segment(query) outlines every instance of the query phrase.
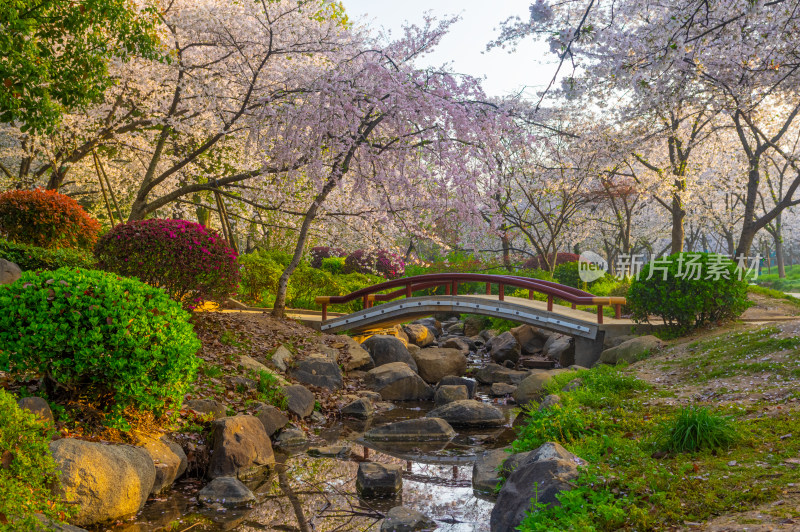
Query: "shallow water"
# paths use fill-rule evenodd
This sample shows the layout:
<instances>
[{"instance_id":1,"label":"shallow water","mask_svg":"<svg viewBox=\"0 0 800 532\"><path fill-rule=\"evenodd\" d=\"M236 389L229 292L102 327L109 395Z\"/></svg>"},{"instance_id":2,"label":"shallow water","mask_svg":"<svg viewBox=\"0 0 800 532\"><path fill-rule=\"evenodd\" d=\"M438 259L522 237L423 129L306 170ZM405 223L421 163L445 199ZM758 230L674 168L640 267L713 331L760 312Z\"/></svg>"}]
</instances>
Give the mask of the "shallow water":
<instances>
[{"instance_id":1,"label":"shallow water","mask_svg":"<svg viewBox=\"0 0 800 532\"><path fill-rule=\"evenodd\" d=\"M204 532L231 530L254 531L274 530L327 532L357 530L378 530L383 513L401 504L421 512L437 522L442 532L487 532L493 503L473 493L471 480L473 463L477 453L507 445L513 439L511 407L481 396L483 400L492 402L504 411L508 424L500 428L460 431L451 442L444 444L394 444L367 442L361 438L369 428L391 422L424 416L433 403L396 403L394 408L380 413L368 422L339 422L319 430L311 447L345 443L351 447L345 458L311 457L302 449L291 455L276 453L277 464L264 481L247 483L260 502L247 510L216 510L199 506L194 495L205 482L199 479L184 479L159 499L151 500L135 519L103 530L145 532L162 530ZM403 468L403 490L396 499L364 501L355 494L355 479L359 462L365 460L401 464Z\"/></svg>"}]
</instances>

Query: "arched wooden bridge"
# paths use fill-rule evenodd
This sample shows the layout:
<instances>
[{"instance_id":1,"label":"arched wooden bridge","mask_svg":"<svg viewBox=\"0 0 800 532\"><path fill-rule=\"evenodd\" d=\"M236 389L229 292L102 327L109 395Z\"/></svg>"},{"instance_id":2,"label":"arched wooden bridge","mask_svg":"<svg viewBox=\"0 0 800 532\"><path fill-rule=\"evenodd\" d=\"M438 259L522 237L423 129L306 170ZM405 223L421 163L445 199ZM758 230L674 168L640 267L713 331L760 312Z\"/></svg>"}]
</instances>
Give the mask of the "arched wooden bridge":
<instances>
[{"instance_id":1,"label":"arched wooden bridge","mask_svg":"<svg viewBox=\"0 0 800 532\"><path fill-rule=\"evenodd\" d=\"M323 332L338 332L346 330L357 332L409 321L437 313L453 313L482 315L515 321L573 336L576 343L576 364L591 366L599 356L605 334L604 321L630 323L620 319L620 309L627 301L622 297L599 297L582 290L548 281L514 276L465 273L448 273L415 276L388 281L341 296L318 296L315 301L322 306L322 322L319 329ZM328 306L350 302L360 298L365 308L357 312L328 319ZM465 283L480 283L485 285L485 294L459 294L459 286ZM444 286L445 295L415 295L415 292ZM504 294L509 287L527 291L527 297L509 297ZM615 319L604 318L602 309L607 306L615 309ZM575 309L578 305L596 307L596 314ZM546 301L534 300L535 293L546 295ZM571 307L555 304L555 299L569 303ZM492 286L497 284L497 293L493 294Z\"/></svg>"}]
</instances>

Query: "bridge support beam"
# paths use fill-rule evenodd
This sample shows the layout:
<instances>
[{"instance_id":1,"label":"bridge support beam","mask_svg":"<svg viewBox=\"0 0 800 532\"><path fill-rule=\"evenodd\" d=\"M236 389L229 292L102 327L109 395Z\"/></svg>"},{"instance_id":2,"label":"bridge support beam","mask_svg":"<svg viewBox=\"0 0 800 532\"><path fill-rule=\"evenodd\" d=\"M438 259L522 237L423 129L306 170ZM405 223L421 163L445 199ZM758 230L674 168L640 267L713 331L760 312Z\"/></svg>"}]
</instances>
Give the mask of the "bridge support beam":
<instances>
[{"instance_id":1,"label":"bridge support beam","mask_svg":"<svg viewBox=\"0 0 800 532\"><path fill-rule=\"evenodd\" d=\"M574 364L588 368L593 367L599 359L604 347L605 331L599 330L595 339L591 339L584 337L574 336L575 348L575 357Z\"/></svg>"}]
</instances>

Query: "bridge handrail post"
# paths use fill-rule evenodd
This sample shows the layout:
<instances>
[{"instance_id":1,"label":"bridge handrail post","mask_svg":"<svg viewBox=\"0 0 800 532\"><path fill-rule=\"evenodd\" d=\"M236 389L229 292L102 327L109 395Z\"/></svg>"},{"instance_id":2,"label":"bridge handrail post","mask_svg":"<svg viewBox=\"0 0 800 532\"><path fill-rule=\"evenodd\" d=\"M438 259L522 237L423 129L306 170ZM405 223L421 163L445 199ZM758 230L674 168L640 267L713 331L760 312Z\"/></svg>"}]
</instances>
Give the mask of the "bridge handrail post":
<instances>
[{"instance_id":1,"label":"bridge handrail post","mask_svg":"<svg viewBox=\"0 0 800 532\"><path fill-rule=\"evenodd\" d=\"M617 319L621 319L621 304L617 303L615 305L614 303L615 314L615 318Z\"/></svg>"},{"instance_id":2,"label":"bridge handrail post","mask_svg":"<svg viewBox=\"0 0 800 532\"><path fill-rule=\"evenodd\" d=\"M504 295L505 285L501 283L499 283L498 286L498 291L499 299L500 301L504 301L505 293Z\"/></svg>"},{"instance_id":3,"label":"bridge handrail post","mask_svg":"<svg viewBox=\"0 0 800 532\"><path fill-rule=\"evenodd\" d=\"M485 285L485 294L487 295L491 295L491 284L490 282L486 282Z\"/></svg>"},{"instance_id":4,"label":"bridge handrail post","mask_svg":"<svg viewBox=\"0 0 800 532\"><path fill-rule=\"evenodd\" d=\"M445 295L451 295L451 282L450 284L449 282L445 284Z\"/></svg>"},{"instance_id":5,"label":"bridge handrail post","mask_svg":"<svg viewBox=\"0 0 800 532\"><path fill-rule=\"evenodd\" d=\"M326 321L327 319L327 310L328 304L326 303L322 303L322 321Z\"/></svg>"},{"instance_id":6,"label":"bridge handrail post","mask_svg":"<svg viewBox=\"0 0 800 532\"><path fill-rule=\"evenodd\" d=\"M412 296L412 285L413 284L409 283L407 284L406 285L406 292L405 297L407 298L411 298Z\"/></svg>"},{"instance_id":7,"label":"bridge handrail post","mask_svg":"<svg viewBox=\"0 0 800 532\"><path fill-rule=\"evenodd\" d=\"M458 281L453 281L452 284L452 295L457 296L458 294Z\"/></svg>"},{"instance_id":8,"label":"bridge handrail post","mask_svg":"<svg viewBox=\"0 0 800 532\"><path fill-rule=\"evenodd\" d=\"M603 324L603 305L598 303L597 308L597 320L598 324Z\"/></svg>"},{"instance_id":9,"label":"bridge handrail post","mask_svg":"<svg viewBox=\"0 0 800 532\"><path fill-rule=\"evenodd\" d=\"M551 312L553 311L553 297L552 295L548 295L547 300L547 310Z\"/></svg>"}]
</instances>

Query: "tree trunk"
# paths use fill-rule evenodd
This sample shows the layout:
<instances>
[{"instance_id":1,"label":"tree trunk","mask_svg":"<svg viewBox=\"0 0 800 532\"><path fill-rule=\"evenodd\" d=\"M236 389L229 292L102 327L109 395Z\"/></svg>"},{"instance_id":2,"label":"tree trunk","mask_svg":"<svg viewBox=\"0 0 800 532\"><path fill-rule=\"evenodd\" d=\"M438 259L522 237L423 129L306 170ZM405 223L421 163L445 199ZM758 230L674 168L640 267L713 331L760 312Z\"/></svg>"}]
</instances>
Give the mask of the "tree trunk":
<instances>
[{"instance_id":1,"label":"tree trunk","mask_svg":"<svg viewBox=\"0 0 800 532\"><path fill-rule=\"evenodd\" d=\"M784 255L784 250L782 234L782 216L778 215L776 219L774 238L775 243L776 261L778 271L778 275L780 279L786 278Z\"/></svg>"},{"instance_id":2,"label":"tree trunk","mask_svg":"<svg viewBox=\"0 0 800 532\"><path fill-rule=\"evenodd\" d=\"M685 235L684 230L684 224L686 212L683 208L680 198L677 194L673 194L671 211L672 217L672 235L671 254L683 252Z\"/></svg>"},{"instance_id":3,"label":"tree trunk","mask_svg":"<svg viewBox=\"0 0 800 532\"><path fill-rule=\"evenodd\" d=\"M508 271L512 271L512 266L510 256L510 249L511 245L507 230L501 236L502 249L503 257L503 265Z\"/></svg>"}]
</instances>

